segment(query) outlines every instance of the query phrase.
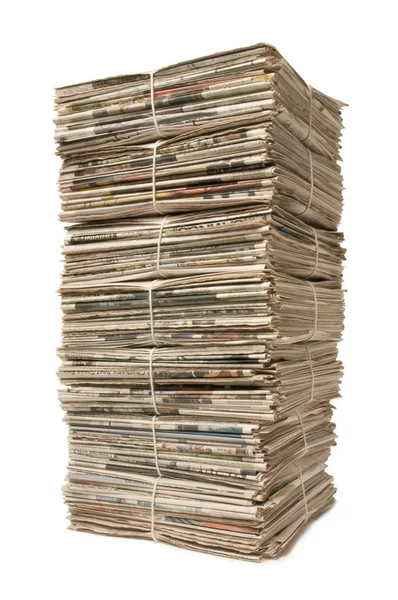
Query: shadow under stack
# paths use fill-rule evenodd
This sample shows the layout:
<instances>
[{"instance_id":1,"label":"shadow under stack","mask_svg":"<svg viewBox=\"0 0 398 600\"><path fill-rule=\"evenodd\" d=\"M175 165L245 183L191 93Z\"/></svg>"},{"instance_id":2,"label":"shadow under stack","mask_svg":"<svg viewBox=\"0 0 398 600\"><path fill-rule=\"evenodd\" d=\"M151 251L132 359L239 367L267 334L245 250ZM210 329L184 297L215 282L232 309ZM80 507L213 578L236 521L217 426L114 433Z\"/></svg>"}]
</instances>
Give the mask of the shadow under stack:
<instances>
[{"instance_id":1,"label":"shadow under stack","mask_svg":"<svg viewBox=\"0 0 398 600\"><path fill-rule=\"evenodd\" d=\"M325 466L335 439L331 402L338 397L342 368L336 353L343 329L342 236L338 231L342 208L342 180L339 162L342 104L307 85L273 47L262 44L180 63L151 73L121 76L56 89L56 138L63 163L60 174L61 220L68 224L64 248L64 270L61 288L63 318L59 395L69 429L69 467L64 493L72 529L110 535L152 539L191 549L254 561L279 556L305 523L330 508L336 490Z\"/></svg>"}]
</instances>

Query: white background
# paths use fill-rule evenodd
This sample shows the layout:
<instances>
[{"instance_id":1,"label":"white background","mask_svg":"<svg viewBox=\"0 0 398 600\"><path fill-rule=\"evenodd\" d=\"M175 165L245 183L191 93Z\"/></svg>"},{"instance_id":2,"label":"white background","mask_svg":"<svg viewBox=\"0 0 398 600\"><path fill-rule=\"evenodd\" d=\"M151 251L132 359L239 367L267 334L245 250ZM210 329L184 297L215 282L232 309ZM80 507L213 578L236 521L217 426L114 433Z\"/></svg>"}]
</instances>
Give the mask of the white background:
<instances>
[{"instance_id":1,"label":"white background","mask_svg":"<svg viewBox=\"0 0 398 600\"><path fill-rule=\"evenodd\" d=\"M397 465L394 454L397 425L397 310L396 303L397 253L397 108L396 67L397 49L393 2L342 1L185 1L60 1L8 2L2 17L1 168L1 355L1 481L3 485L0 539L5 544L3 598L77 599L136 597L229 599L254 598L346 598L397 597L393 557L395 550ZM53 152L53 87L106 76L150 70L178 61L261 41L273 43L309 83L326 93L347 102L343 151L346 194L343 224L348 250L345 277L347 292L346 329L340 355L345 364L345 376L335 418L340 441L329 464L339 489L335 508L311 525L284 558L258 565L218 558L149 542L108 538L68 531L61 491L67 458L67 433L58 404L55 349L60 339L59 282L62 228L56 219L59 207L56 182L59 163Z\"/></svg>"}]
</instances>

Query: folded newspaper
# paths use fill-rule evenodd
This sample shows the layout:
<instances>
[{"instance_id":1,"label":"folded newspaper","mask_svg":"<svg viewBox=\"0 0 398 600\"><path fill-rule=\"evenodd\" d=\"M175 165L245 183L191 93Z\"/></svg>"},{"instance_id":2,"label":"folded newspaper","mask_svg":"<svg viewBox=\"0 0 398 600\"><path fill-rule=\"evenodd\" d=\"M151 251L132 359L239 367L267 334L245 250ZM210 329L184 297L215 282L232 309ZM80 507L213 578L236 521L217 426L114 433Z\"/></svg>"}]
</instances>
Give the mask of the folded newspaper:
<instances>
[{"instance_id":1,"label":"folded newspaper","mask_svg":"<svg viewBox=\"0 0 398 600\"><path fill-rule=\"evenodd\" d=\"M272 46L258 45L191 60L149 73L120 76L56 89L56 139L62 162L59 184L62 205L61 220L68 223L63 251L64 267L61 288L63 319L59 397L69 431L69 465L64 491L72 529L102 534L150 539L218 555L257 561L280 555L306 522L327 510L333 503L335 488L325 466L336 437L332 420L333 400L338 398L342 369L336 346L343 332L344 302L342 287L343 237L337 230L342 212L342 180L339 162L342 104L307 85Z\"/></svg>"}]
</instances>

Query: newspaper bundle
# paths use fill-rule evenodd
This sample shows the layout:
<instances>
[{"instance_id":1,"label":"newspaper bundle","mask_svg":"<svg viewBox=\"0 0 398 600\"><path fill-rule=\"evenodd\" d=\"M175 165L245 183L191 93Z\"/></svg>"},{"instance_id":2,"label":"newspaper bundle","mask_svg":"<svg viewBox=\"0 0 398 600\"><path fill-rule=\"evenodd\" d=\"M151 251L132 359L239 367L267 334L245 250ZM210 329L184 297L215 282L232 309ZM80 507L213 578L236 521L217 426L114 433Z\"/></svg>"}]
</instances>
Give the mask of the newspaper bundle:
<instances>
[{"instance_id":1,"label":"newspaper bundle","mask_svg":"<svg viewBox=\"0 0 398 600\"><path fill-rule=\"evenodd\" d=\"M309 87L271 45L258 45L188 61L150 73L114 77L56 89L56 138L62 162L60 177L61 220L68 224L63 250L64 268L61 290L63 317L59 397L69 429L69 466L64 491L72 529L110 535L145 538L220 555L255 561L280 555L305 523L332 506L335 488L324 468L336 439L331 402L338 397L342 370L336 348L343 331L344 303L342 287L343 236L338 230L342 208L342 180L339 162L342 104Z\"/></svg>"},{"instance_id":2,"label":"newspaper bundle","mask_svg":"<svg viewBox=\"0 0 398 600\"><path fill-rule=\"evenodd\" d=\"M179 63L153 72L112 77L56 89L56 105L58 112L56 136L61 156L80 156L98 148L105 149L157 140L161 137L174 137L199 128L203 131L219 130L243 121L247 123L275 116L315 151L331 158L338 158L341 123L340 110L343 104L308 86L273 47L265 44L259 44L251 47L234 50Z\"/></svg>"},{"instance_id":3,"label":"newspaper bundle","mask_svg":"<svg viewBox=\"0 0 398 600\"><path fill-rule=\"evenodd\" d=\"M277 205L307 222L328 229L335 229L340 220L342 204L342 180L338 164L308 149L276 119L267 124L261 120L256 126L244 126L215 133L210 133L160 142L152 146L126 147L121 155L118 147L103 154L95 148L73 159L65 160L61 171L60 190L62 205L61 219L70 222L79 222L157 214L185 213L192 210L227 209L249 204L268 207Z\"/></svg>"},{"instance_id":4,"label":"newspaper bundle","mask_svg":"<svg viewBox=\"0 0 398 600\"><path fill-rule=\"evenodd\" d=\"M95 224L71 226L68 230L63 250L65 263L63 285L72 289L76 285L152 279L160 276L166 278L215 272L232 273L243 269L260 274L269 269L314 281L321 279L341 279L343 253L341 246L342 236L338 232L322 230L308 225L282 210L251 206L234 209L188 213L187 215L105 221Z\"/></svg>"}]
</instances>

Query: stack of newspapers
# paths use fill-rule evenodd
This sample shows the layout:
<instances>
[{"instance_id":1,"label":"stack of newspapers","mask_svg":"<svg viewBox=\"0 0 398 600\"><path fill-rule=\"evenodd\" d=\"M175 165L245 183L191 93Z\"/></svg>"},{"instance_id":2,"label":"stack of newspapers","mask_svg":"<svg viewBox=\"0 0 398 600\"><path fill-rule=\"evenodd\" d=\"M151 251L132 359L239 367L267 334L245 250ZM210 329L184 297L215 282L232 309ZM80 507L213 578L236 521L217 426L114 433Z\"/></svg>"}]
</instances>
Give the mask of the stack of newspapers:
<instances>
[{"instance_id":1,"label":"stack of newspapers","mask_svg":"<svg viewBox=\"0 0 398 600\"><path fill-rule=\"evenodd\" d=\"M255 561L279 555L307 521L329 509L336 490L325 466L335 439L331 402L338 397L342 368L336 353L343 328L342 235L338 230L342 209L342 180L339 163L342 103L308 86L272 46L261 44L184 62L149 73L119 76L56 89L56 138L62 162L59 184L62 205L61 220L67 223L62 286L63 340L59 353L60 399L69 429L69 464L64 493L72 529L110 535L145 538L221 555Z\"/></svg>"}]
</instances>

